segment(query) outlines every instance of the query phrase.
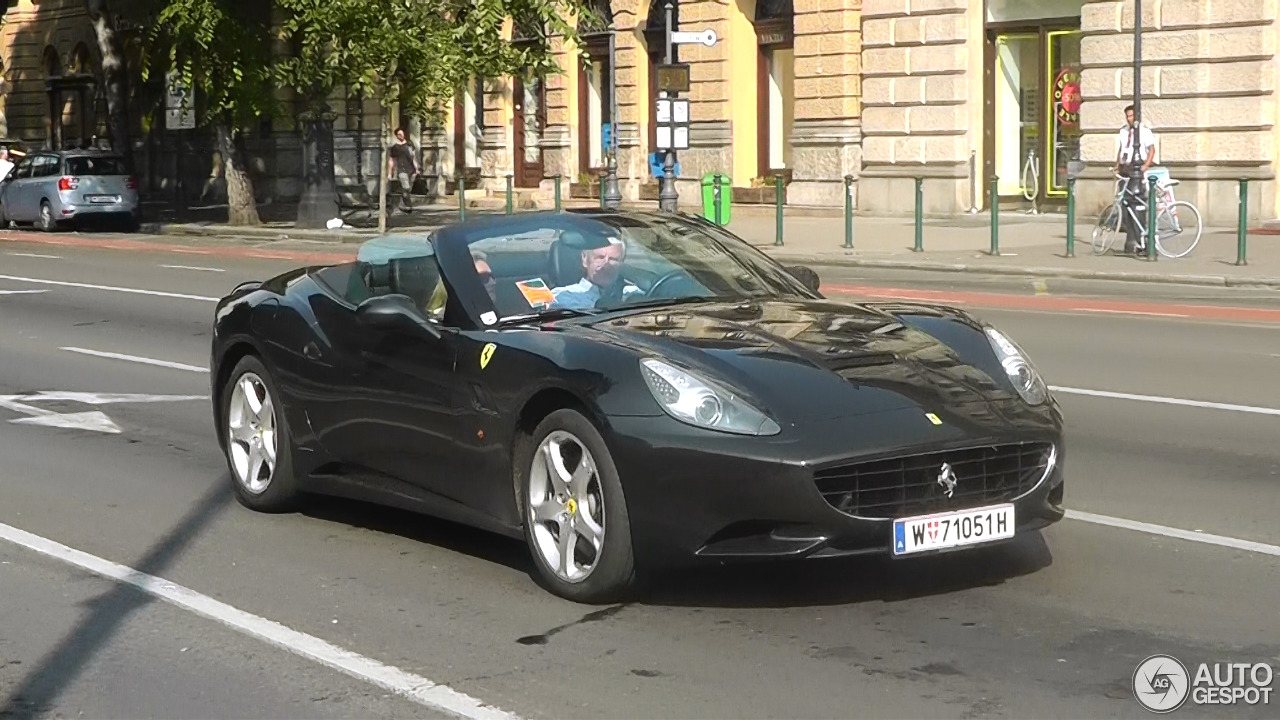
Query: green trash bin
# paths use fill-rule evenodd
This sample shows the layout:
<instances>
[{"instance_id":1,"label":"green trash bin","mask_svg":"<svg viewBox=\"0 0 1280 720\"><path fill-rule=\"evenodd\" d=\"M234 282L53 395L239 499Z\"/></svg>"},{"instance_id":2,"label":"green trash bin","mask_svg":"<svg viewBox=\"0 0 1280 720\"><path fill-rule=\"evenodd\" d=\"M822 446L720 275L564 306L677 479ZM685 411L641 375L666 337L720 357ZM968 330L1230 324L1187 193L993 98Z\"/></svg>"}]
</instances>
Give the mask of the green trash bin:
<instances>
[{"instance_id":1,"label":"green trash bin","mask_svg":"<svg viewBox=\"0 0 1280 720\"><path fill-rule=\"evenodd\" d=\"M731 214L731 179L723 173L708 173L701 177L701 192L704 217L713 222L717 222L715 201L716 195L716 178L719 177L720 210L719 225L725 225L729 223Z\"/></svg>"}]
</instances>

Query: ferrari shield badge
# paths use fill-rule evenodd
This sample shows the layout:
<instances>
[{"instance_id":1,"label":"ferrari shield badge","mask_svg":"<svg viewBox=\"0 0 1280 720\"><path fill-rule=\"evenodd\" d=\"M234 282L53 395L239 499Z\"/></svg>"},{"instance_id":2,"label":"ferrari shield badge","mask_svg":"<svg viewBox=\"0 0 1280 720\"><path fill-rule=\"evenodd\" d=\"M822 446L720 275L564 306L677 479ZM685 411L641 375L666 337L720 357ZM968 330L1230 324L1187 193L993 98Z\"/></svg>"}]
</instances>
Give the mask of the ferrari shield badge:
<instances>
[{"instance_id":1,"label":"ferrari shield badge","mask_svg":"<svg viewBox=\"0 0 1280 720\"><path fill-rule=\"evenodd\" d=\"M487 343L482 349L480 354L479 363L481 369L485 369L492 357L496 349L496 345L492 343Z\"/></svg>"},{"instance_id":2,"label":"ferrari shield badge","mask_svg":"<svg viewBox=\"0 0 1280 720\"><path fill-rule=\"evenodd\" d=\"M926 416L932 424L937 425L941 425L942 423L941 419L937 415L933 413L926 413Z\"/></svg>"}]
</instances>

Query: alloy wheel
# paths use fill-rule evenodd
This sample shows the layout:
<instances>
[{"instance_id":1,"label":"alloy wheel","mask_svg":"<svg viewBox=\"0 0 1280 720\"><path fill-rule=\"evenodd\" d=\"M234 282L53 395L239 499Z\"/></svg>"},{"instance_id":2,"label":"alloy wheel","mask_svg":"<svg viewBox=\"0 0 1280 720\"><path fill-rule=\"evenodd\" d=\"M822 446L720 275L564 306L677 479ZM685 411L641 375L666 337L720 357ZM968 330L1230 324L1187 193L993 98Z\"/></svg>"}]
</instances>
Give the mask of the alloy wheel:
<instances>
[{"instance_id":1,"label":"alloy wheel","mask_svg":"<svg viewBox=\"0 0 1280 720\"><path fill-rule=\"evenodd\" d=\"M547 435L535 452L529 477L528 517L536 550L544 561L562 581L578 583L589 577L598 564L602 553L605 534L605 510L602 485L594 458L581 440L569 432L558 430Z\"/></svg>"},{"instance_id":2,"label":"alloy wheel","mask_svg":"<svg viewBox=\"0 0 1280 720\"><path fill-rule=\"evenodd\" d=\"M254 372L241 375L232 392L227 417L229 443L228 448L237 480L246 491L256 495L265 491L271 482L276 464L277 448L277 438L274 405L266 386Z\"/></svg>"}]
</instances>

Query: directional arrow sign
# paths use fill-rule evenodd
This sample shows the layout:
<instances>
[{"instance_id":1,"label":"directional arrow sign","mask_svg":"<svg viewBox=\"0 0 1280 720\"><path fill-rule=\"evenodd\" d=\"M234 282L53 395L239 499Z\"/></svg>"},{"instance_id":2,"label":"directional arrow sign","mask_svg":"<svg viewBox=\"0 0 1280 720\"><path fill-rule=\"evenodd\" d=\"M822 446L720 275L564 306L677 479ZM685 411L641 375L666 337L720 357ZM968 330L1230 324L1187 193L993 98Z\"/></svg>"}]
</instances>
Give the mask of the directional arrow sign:
<instances>
[{"instance_id":1,"label":"directional arrow sign","mask_svg":"<svg viewBox=\"0 0 1280 720\"><path fill-rule=\"evenodd\" d=\"M671 33L671 39L673 44L702 44L708 47L713 47L716 43L718 38L716 32L712 29L707 29L703 31L676 31Z\"/></svg>"},{"instance_id":2,"label":"directional arrow sign","mask_svg":"<svg viewBox=\"0 0 1280 720\"><path fill-rule=\"evenodd\" d=\"M79 429L119 435L122 431L104 412L96 410L83 412L61 413L38 407L28 403L45 402L73 402L91 405L101 405L119 403L149 403L203 400L206 396L196 395L167 395L42 391L34 393L0 396L0 408L5 408L29 416L11 420L12 423Z\"/></svg>"}]
</instances>

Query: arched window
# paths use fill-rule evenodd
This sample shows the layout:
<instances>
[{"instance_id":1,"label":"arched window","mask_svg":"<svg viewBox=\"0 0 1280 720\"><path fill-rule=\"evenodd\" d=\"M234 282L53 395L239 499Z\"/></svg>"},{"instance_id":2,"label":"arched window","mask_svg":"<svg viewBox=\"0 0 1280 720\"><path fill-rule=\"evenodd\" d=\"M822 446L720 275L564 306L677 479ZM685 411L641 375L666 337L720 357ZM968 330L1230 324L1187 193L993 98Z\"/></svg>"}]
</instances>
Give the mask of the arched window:
<instances>
[{"instance_id":1,"label":"arched window","mask_svg":"<svg viewBox=\"0 0 1280 720\"><path fill-rule=\"evenodd\" d=\"M73 51L71 63L71 74L95 74L95 65L93 61L92 55L87 45L83 42L78 44Z\"/></svg>"},{"instance_id":2,"label":"arched window","mask_svg":"<svg viewBox=\"0 0 1280 720\"><path fill-rule=\"evenodd\" d=\"M612 11L608 0L587 0L586 6L577 23L582 43L580 50L587 63L578 63L578 118L579 168L584 174L601 169L605 163L609 134L613 129L611 105L613 75L609 54L609 27L612 21Z\"/></svg>"},{"instance_id":3,"label":"arched window","mask_svg":"<svg viewBox=\"0 0 1280 720\"><path fill-rule=\"evenodd\" d=\"M43 54L43 66L46 78L50 78L59 77L63 74L61 60L57 50L51 46L47 46Z\"/></svg>"}]
</instances>

